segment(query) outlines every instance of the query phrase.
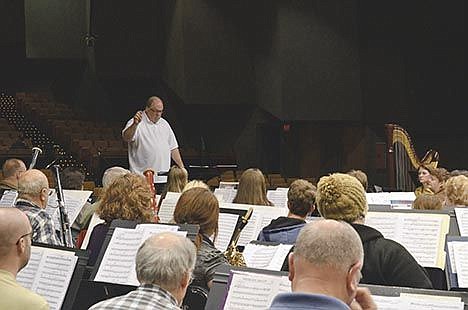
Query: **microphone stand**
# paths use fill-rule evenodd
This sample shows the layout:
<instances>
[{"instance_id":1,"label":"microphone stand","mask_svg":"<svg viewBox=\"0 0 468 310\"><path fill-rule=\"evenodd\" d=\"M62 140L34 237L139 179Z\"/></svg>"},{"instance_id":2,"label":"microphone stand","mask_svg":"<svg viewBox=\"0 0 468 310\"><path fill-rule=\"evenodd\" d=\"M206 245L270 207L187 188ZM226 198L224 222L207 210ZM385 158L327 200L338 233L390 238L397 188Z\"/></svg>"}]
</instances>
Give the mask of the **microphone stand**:
<instances>
[{"instance_id":1,"label":"microphone stand","mask_svg":"<svg viewBox=\"0 0 468 310\"><path fill-rule=\"evenodd\" d=\"M59 171L60 167L59 165L54 165L53 168L55 173L56 185L56 189L57 201L60 215L61 233L62 240L63 244L67 247L73 248L73 241L71 231L71 226L69 220L68 214L65 208L63 192L60 179L60 175Z\"/></svg>"}]
</instances>

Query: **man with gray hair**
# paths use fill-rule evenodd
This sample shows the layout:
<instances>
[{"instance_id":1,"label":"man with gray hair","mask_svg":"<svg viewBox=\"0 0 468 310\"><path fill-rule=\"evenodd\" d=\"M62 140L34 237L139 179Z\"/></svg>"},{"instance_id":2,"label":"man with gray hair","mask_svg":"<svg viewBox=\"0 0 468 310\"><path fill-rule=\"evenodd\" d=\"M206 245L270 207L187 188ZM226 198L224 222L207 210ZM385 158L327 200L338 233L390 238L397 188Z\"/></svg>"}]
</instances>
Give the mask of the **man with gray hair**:
<instances>
[{"instance_id":1,"label":"man with gray hair","mask_svg":"<svg viewBox=\"0 0 468 310\"><path fill-rule=\"evenodd\" d=\"M18 198L15 206L26 214L31 224L33 233L32 238L33 241L53 245L63 245L57 234L55 225L51 217L44 209L46 208L50 191L47 178L44 173L34 168L23 173L19 179L18 186Z\"/></svg>"},{"instance_id":2,"label":"man with gray hair","mask_svg":"<svg viewBox=\"0 0 468 310\"><path fill-rule=\"evenodd\" d=\"M141 284L136 290L131 292L126 295L113 298L99 303L91 307L90 310L157 309L179 309L185 295L187 288L191 281L192 272L194 268L196 259L196 249L193 243L185 237L171 232L166 232L153 235L144 242L140 247L136 256L136 270L137 278Z\"/></svg>"},{"instance_id":3,"label":"man with gray hair","mask_svg":"<svg viewBox=\"0 0 468 310\"><path fill-rule=\"evenodd\" d=\"M270 308L275 310L284 309L350 309L377 309L367 289L357 287L361 277L361 271L364 256L362 244L358 234L348 223L331 220L321 220L316 222L307 224L299 233L293 253L289 254L289 278L291 282L292 293L282 293L275 297Z\"/></svg>"}]
</instances>

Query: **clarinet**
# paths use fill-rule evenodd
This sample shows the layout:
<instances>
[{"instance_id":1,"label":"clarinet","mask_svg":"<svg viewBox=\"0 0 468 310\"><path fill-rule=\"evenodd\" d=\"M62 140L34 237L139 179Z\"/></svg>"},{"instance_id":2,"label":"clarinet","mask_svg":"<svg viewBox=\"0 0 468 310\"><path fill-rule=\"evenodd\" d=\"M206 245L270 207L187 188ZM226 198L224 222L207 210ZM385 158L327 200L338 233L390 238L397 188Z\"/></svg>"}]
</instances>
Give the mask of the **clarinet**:
<instances>
[{"instance_id":1,"label":"clarinet","mask_svg":"<svg viewBox=\"0 0 468 310\"><path fill-rule=\"evenodd\" d=\"M63 244L67 247L73 248L73 241L71 231L71 226L69 220L68 214L65 208L63 192L60 179L60 175L59 171L60 167L59 165L53 165L53 169L55 173L56 189L57 201L60 215L61 233L62 240Z\"/></svg>"},{"instance_id":2,"label":"clarinet","mask_svg":"<svg viewBox=\"0 0 468 310\"><path fill-rule=\"evenodd\" d=\"M32 158L30 165L28 170L33 169L35 165L39 154L42 154L42 150L38 147L33 147L32 150L33 151Z\"/></svg>"}]
</instances>

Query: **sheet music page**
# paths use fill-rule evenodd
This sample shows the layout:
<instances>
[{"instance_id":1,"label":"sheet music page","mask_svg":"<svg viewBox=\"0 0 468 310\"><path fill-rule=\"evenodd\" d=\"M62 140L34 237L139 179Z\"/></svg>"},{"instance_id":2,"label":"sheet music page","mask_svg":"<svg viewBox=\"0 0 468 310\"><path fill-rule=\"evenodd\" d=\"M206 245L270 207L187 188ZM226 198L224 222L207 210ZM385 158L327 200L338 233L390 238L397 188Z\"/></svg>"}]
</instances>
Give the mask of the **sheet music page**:
<instances>
[{"instance_id":1,"label":"sheet music page","mask_svg":"<svg viewBox=\"0 0 468 310\"><path fill-rule=\"evenodd\" d=\"M288 208L279 208L268 206L247 205L243 204L225 204L221 207L225 208L244 209L251 207L253 208L253 212L251 217L247 225L246 225L241 233L238 244L243 246L247 244L253 240L257 240L258 235L261 230L266 226L270 224L271 220L275 219L281 216L287 216L288 212Z\"/></svg>"},{"instance_id":2,"label":"sheet music page","mask_svg":"<svg viewBox=\"0 0 468 310\"><path fill-rule=\"evenodd\" d=\"M279 291L279 285L281 281L278 281L280 277L255 273L251 273L233 272L231 275L229 288L223 310L247 310L268 309L270 306L273 299Z\"/></svg>"},{"instance_id":3,"label":"sheet music page","mask_svg":"<svg viewBox=\"0 0 468 310\"><path fill-rule=\"evenodd\" d=\"M458 286L461 288L468 288L468 242L452 242L453 250L453 255L455 263L458 282Z\"/></svg>"},{"instance_id":4,"label":"sheet music page","mask_svg":"<svg viewBox=\"0 0 468 310\"><path fill-rule=\"evenodd\" d=\"M434 267L444 269L445 263L445 253L444 249L445 241L445 237L448 232L450 219L449 215L443 214L402 213L395 212L369 212L366 218L366 224L376 229L382 233L385 238L391 239L403 245L415 258L423 267Z\"/></svg>"},{"instance_id":5,"label":"sheet music page","mask_svg":"<svg viewBox=\"0 0 468 310\"><path fill-rule=\"evenodd\" d=\"M286 258L289 253L289 252L293 246L292 244L280 244L278 247L276 252L274 256L271 261L268 269L271 270L281 271L281 269Z\"/></svg>"},{"instance_id":6,"label":"sheet music page","mask_svg":"<svg viewBox=\"0 0 468 310\"><path fill-rule=\"evenodd\" d=\"M14 207L16 200L18 196L18 192L14 190L5 190L0 200L0 207Z\"/></svg>"},{"instance_id":7,"label":"sheet music page","mask_svg":"<svg viewBox=\"0 0 468 310\"><path fill-rule=\"evenodd\" d=\"M368 205L390 205L390 193L386 192L382 192L380 193L366 193L366 198Z\"/></svg>"},{"instance_id":8,"label":"sheet music page","mask_svg":"<svg viewBox=\"0 0 468 310\"><path fill-rule=\"evenodd\" d=\"M214 194L217 198L220 203L232 203L237 193L237 189L228 187L226 188L217 188L214 190Z\"/></svg>"},{"instance_id":9,"label":"sheet music page","mask_svg":"<svg viewBox=\"0 0 468 310\"><path fill-rule=\"evenodd\" d=\"M238 186L239 182L229 182L221 181L218 188L223 189L236 189Z\"/></svg>"},{"instance_id":10,"label":"sheet music page","mask_svg":"<svg viewBox=\"0 0 468 310\"><path fill-rule=\"evenodd\" d=\"M217 237L214 243L216 248L222 252L226 251L235 229L240 215L228 213L220 213L218 223L218 232Z\"/></svg>"},{"instance_id":11,"label":"sheet music page","mask_svg":"<svg viewBox=\"0 0 468 310\"><path fill-rule=\"evenodd\" d=\"M250 243L246 245L244 249L243 254L247 267L253 268L264 269L268 269L269 266L279 246L270 246Z\"/></svg>"},{"instance_id":12,"label":"sheet music page","mask_svg":"<svg viewBox=\"0 0 468 310\"><path fill-rule=\"evenodd\" d=\"M71 225L75 221L81 210L85 204L88 200L92 193L92 191L82 190L63 190L65 204L68 214Z\"/></svg>"},{"instance_id":13,"label":"sheet music page","mask_svg":"<svg viewBox=\"0 0 468 310\"><path fill-rule=\"evenodd\" d=\"M447 247L449 256L450 264L452 272L452 273L456 274L457 273L456 268L454 252L453 244L457 242L458 241L450 241L452 242L447 242Z\"/></svg>"},{"instance_id":14,"label":"sheet music page","mask_svg":"<svg viewBox=\"0 0 468 310\"><path fill-rule=\"evenodd\" d=\"M372 297L377 306L377 309L382 310L401 310L401 301L399 296L384 296L372 295Z\"/></svg>"},{"instance_id":15,"label":"sheet music page","mask_svg":"<svg viewBox=\"0 0 468 310\"><path fill-rule=\"evenodd\" d=\"M401 244L411 253L421 266L426 267L433 267L445 269L445 261L446 257L444 249L445 243L445 237L448 232L450 215L440 214L403 213L400 213L400 218L402 222L401 228L395 241Z\"/></svg>"},{"instance_id":16,"label":"sheet music page","mask_svg":"<svg viewBox=\"0 0 468 310\"><path fill-rule=\"evenodd\" d=\"M180 234L184 236L186 236L187 232L185 231L178 231L179 227L179 226L175 225L153 224L138 224L135 229L142 232L142 238L141 242L138 247L147 239L152 235L159 233L166 232L172 232Z\"/></svg>"},{"instance_id":17,"label":"sheet music page","mask_svg":"<svg viewBox=\"0 0 468 310\"><path fill-rule=\"evenodd\" d=\"M267 198L273 203L275 207L282 207L287 208L287 204L288 198L287 199L288 188L278 188L275 190L268 190L267 193Z\"/></svg>"},{"instance_id":18,"label":"sheet music page","mask_svg":"<svg viewBox=\"0 0 468 310\"><path fill-rule=\"evenodd\" d=\"M60 309L64 299L78 259L74 252L61 250L42 248L33 246L31 251L42 252L39 264L28 265L25 269L37 267L37 269L26 270L25 274L26 278L26 284L29 284L29 276L32 272L34 275L34 279L31 290L44 297L47 301L51 309ZM20 274L23 270L18 275L18 282L21 283L21 278Z\"/></svg>"},{"instance_id":19,"label":"sheet music page","mask_svg":"<svg viewBox=\"0 0 468 310\"><path fill-rule=\"evenodd\" d=\"M368 213L365 219L365 224L378 230L385 238L395 240L397 237L397 232L401 223L400 223L398 215L400 213L384 212L368 212Z\"/></svg>"},{"instance_id":20,"label":"sheet music page","mask_svg":"<svg viewBox=\"0 0 468 310\"><path fill-rule=\"evenodd\" d=\"M442 309L447 310L464 310L464 303L462 302L460 297L427 295L419 294L400 293L401 309L427 310L427 309L434 310L438 310Z\"/></svg>"},{"instance_id":21,"label":"sheet music page","mask_svg":"<svg viewBox=\"0 0 468 310\"><path fill-rule=\"evenodd\" d=\"M99 218L99 216L95 213L94 212L91 218L90 223L86 232L85 237L81 246L81 249L86 250L87 247L89 242L90 237L95 226L101 223L104 223L105 221Z\"/></svg>"},{"instance_id":22,"label":"sheet music page","mask_svg":"<svg viewBox=\"0 0 468 310\"><path fill-rule=\"evenodd\" d=\"M143 232L135 229L119 228L115 228L115 229L113 234L95 277L93 281L98 281L121 284L133 285L138 286L140 282L136 279L135 268L135 258L138 248L143 241Z\"/></svg>"},{"instance_id":23,"label":"sheet music page","mask_svg":"<svg viewBox=\"0 0 468 310\"><path fill-rule=\"evenodd\" d=\"M171 223L173 220L173 216L176 204L182 193L167 192L166 196L163 200L159 209L158 214L161 223Z\"/></svg>"},{"instance_id":24,"label":"sheet music page","mask_svg":"<svg viewBox=\"0 0 468 310\"><path fill-rule=\"evenodd\" d=\"M468 208L455 208L455 211L457 222L461 236L468 236Z\"/></svg>"},{"instance_id":25,"label":"sheet music page","mask_svg":"<svg viewBox=\"0 0 468 310\"><path fill-rule=\"evenodd\" d=\"M288 277L289 276L282 276L279 285L279 292L277 293L288 293L292 291L291 286L291 282Z\"/></svg>"}]
</instances>

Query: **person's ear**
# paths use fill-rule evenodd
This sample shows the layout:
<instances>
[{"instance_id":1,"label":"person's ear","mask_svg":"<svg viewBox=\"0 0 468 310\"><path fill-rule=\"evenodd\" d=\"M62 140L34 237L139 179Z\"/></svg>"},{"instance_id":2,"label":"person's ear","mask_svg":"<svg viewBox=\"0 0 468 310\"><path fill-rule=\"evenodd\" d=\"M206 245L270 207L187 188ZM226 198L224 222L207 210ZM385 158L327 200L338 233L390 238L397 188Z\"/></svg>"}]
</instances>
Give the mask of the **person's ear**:
<instances>
[{"instance_id":1,"label":"person's ear","mask_svg":"<svg viewBox=\"0 0 468 310\"><path fill-rule=\"evenodd\" d=\"M186 272L184 275L180 284L181 288L185 289L186 288L190 285L192 277L191 274L192 273Z\"/></svg>"},{"instance_id":2,"label":"person's ear","mask_svg":"<svg viewBox=\"0 0 468 310\"><path fill-rule=\"evenodd\" d=\"M357 264L352 265L348 272L346 279L347 284L347 288L350 293L350 295L354 295L358 287L359 282L361 278L361 274L362 262L355 263Z\"/></svg>"},{"instance_id":3,"label":"person's ear","mask_svg":"<svg viewBox=\"0 0 468 310\"><path fill-rule=\"evenodd\" d=\"M288 255L289 275L288 273L288 276L290 281L293 281L295 275L294 254L293 252Z\"/></svg>"}]
</instances>

